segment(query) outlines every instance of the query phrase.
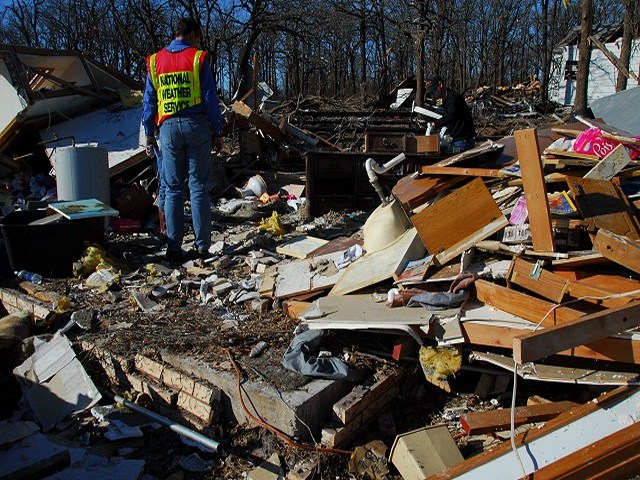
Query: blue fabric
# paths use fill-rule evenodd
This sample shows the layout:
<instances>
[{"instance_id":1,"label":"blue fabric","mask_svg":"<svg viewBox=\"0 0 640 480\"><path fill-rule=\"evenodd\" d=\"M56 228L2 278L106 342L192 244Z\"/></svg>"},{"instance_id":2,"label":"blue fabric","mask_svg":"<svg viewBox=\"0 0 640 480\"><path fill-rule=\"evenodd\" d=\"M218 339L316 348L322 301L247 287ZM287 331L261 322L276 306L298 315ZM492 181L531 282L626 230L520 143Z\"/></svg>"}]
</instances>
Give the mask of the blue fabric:
<instances>
[{"instance_id":1,"label":"blue fabric","mask_svg":"<svg viewBox=\"0 0 640 480\"><path fill-rule=\"evenodd\" d=\"M183 189L188 177L193 225L195 236L195 246L200 251L208 251L211 244L211 206L207 186L211 171L211 154L212 142L207 118L201 113L199 116L171 116L160 127L160 142L162 146L162 179L165 184L164 210L167 229L167 251L176 252L181 249L184 236L184 208Z\"/></svg>"},{"instance_id":2,"label":"blue fabric","mask_svg":"<svg viewBox=\"0 0 640 480\"><path fill-rule=\"evenodd\" d=\"M202 96L202 103L181 111L174 115L182 117L198 116L204 114L208 120L211 128L211 133L218 137L222 137L222 123L220 107L212 72L207 55L201 69L200 79ZM147 138L154 135L156 126L155 122L157 111L157 94L153 86L150 75L147 74L145 89L143 97L143 112L142 121ZM181 40L173 40L166 50L173 52L178 52L190 47L190 45Z\"/></svg>"}]
</instances>

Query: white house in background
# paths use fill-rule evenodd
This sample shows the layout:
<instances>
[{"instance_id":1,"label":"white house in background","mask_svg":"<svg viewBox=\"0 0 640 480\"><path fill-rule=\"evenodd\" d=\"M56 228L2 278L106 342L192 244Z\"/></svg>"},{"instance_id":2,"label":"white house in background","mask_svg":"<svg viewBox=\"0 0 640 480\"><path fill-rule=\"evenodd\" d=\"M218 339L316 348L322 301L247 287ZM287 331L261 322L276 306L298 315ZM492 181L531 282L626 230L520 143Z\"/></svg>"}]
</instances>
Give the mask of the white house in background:
<instances>
[{"instance_id":1,"label":"white house in background","mask_svg":"<svg viewBox=\"0 0 640 480\"><path fill-rule=\"evenodd\" d=\"M563 105L573 105L575 98L576 79L578 58L578 47L580 31L578 26L564 38L555 49L552 61L551 76L549 88L549 98ZM602 51L593 44L592 48L588 84L588 104L595 100L615 93L615 86L618 70L607 58ZM619 58L622 41L622 24L608 26L596 27L593 35L603 43L609 51ZM632 41L631 55L629 69L640 78L640 29L637 28L635 37ZM639 86L635 80L629 78L627 89Z\"/></svg>"}]
</instances>

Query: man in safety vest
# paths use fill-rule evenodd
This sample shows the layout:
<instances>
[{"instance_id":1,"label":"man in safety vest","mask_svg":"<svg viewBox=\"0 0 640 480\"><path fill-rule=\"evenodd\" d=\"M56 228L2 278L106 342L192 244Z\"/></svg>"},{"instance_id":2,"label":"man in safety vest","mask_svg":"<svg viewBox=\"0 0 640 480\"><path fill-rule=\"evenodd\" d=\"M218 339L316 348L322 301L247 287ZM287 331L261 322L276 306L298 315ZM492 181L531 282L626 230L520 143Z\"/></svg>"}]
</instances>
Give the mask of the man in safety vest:
<instances>
[{"instance_id":1,"label":"man in safety vest","mask_svg":"<svg viewBox=\"0 0 640 480\"><path fill-rule=\"evenodd\" d=\"M195 47L200 38L200 28L197 22L190 18L180 18L175 29L175 38L170 45L147 58L148 72L143 100L143 115L142 122L145 130L147 155L151 156L158 147L155 134L158 128L162 161L159 165L159 176L164 188L164 204L158 206L166 221L167 248L166 259L170 261L180 261L186 259L186 254L182 249L184 233L184 210L183 187L188 176L197 257L208 258L211 244L211 206L207 187L211 171L211 150L219 151L223 148L221 114L212 72L206 53Z\"/></svg>"}]
</instances>

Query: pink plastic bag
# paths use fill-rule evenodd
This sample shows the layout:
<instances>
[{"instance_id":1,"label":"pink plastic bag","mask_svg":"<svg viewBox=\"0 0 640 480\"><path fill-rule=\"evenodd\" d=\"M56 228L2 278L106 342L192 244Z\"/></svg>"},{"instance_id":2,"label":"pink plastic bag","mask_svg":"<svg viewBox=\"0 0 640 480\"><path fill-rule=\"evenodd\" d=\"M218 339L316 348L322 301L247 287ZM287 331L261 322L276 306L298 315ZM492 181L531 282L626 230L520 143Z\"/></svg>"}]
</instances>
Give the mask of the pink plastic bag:
<instances>
[{"instance_id":1,"label":"pink plastic bag","mask_svg":"<svg viewBox=\"0 0 640 480\"><path fill-rule=\"evenodd\" d=\"M594 155L596 155L601 159L607 156L619 143L619 142L609 139L605 139L602 135L600 128L589 128L583 132L577 137L573 147L576 152ZM632 147L626 147L631 159L635 159L640 155L640 151Z\"/></svg>"}]
</instances>

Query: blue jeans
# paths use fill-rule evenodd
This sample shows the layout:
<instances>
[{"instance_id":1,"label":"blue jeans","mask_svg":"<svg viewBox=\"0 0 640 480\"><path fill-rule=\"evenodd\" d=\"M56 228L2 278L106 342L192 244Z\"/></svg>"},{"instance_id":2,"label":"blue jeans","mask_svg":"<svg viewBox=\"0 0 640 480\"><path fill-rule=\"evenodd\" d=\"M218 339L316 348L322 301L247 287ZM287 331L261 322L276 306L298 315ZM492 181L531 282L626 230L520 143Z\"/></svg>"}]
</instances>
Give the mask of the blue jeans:
<instances>
[{"instance_id":1,"label":"blue jeans","mask_svg":"<svg viewBox=\"0 0 640 480\"><path fill-rule=\"evenodd\" d=\"M184 208L183 189L187 176L190 193L193 226L195 235L195 247L201 251L208 250L211 244L212 218L210 200L207 187L211 172L211 151L212 145L208 121L205 116L197 117L171 117L164 121L160 127L160 142L162 149L161 181L165 182L164 210L167 229L167 251L177 252L181 249L184 236Z\"/></svg>"},{"instance_id":2,"label":"blue jeans","mask_svg":"<svg viewBox=\"0 0 640 480\"><path fill-rule=\"evenodd\" d=\"M456 154L470 149L475 146L475 139L454 139L451 145L451 153Z\"/></svg>"}]
</instances>

